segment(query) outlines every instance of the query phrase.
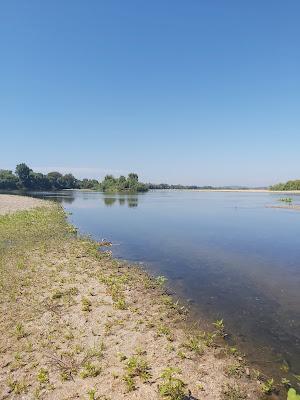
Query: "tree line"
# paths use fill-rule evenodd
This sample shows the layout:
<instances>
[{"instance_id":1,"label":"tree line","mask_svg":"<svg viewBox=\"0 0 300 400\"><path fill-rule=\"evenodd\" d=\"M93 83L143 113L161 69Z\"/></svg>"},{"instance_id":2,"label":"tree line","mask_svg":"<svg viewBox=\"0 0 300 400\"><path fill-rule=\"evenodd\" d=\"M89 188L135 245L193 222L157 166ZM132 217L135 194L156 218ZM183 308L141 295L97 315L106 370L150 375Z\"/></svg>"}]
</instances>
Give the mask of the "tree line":
<instances>
[{"instance_id":1,"label":"tree line","mask_svg":"<svg viewBox=\"0 0 300 400\"><path fill-rule=\"evenodd\" d=\"M275 191L287 191L300 190L300 180L291 180L284 183L279 183L274 185L270 187L270 190Z\"/></svg>"},{"instance_id":2,"label":"tree line","mask_svg":"<svg viewBox=\"0 0 300 400\"><path fill-rule=\"evenodd\" d=\"M147 191L149 186L139 182L138 175L134 173L130 173L127 178L123 176L116 178L112 175L106 175L103 181L99 181L95 179L89 179L85 178L81 180L77 179L70 173L64 175L56 171L50 172L46 174L35 172L29 167L24 162L16 166L15 172L8 170L0 170L0 190L52 190L75 189L92 189L106 191L128 191L132 192Z\"/></svg>"}]
</instances>

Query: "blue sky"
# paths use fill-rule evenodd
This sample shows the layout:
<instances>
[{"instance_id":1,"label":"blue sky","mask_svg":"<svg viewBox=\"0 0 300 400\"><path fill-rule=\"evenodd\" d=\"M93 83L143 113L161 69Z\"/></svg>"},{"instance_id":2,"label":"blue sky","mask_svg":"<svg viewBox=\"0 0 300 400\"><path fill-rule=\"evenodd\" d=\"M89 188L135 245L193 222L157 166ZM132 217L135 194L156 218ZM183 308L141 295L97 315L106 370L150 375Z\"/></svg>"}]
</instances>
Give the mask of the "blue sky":
<instances>
[{"instance_id":1,"label":"blue sky","mask_svg":"<svg viewBox=\"0 0 300 400\"><path fill-rule=\"evenodd\" d=\"M186 1L170 0L110 0L64 0L38 1L3 0L0 4L0 118L1 150L0 167L13 169L16 163L24 161L33 168L45 172L54 169L73 172L77 177L102 177L107 173L121 174L135 170L144 181L195 184L230 185L234 184L263 185L292 178L300 178L299 150L300 144L300 4L298 0L276 1L190 0Z\"/></svg>"}]
</instances>

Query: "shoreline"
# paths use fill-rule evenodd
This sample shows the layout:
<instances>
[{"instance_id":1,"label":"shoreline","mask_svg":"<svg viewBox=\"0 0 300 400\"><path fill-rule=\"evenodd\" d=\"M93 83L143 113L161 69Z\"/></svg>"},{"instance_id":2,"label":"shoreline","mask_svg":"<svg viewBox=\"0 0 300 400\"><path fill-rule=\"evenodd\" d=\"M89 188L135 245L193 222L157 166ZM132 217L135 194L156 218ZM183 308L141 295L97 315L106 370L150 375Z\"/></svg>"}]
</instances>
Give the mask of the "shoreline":
<instances>
[{"instance_id":1,"label":"shoreline","mask_svg":"<svg viewBox=\"0 0 300 400\"><path fill-rule=\"evenodd\" d=\"M260 193L279 194L300 194L300 192L299 190L289 191L274 191L266 189L192 189L193 191L202 192L229 192L248 193Z\"/></svg>"},{"instance_id":2,"label":"shoreline","mask_svg":"<svg viewBox=\"0 0 300 400\"><path fill-rule=\"evenodd\" d=\"M0 398L14 398L31 399L34 392L44 399L63 398L67 395L78 393L80 398L87 398L88 391L95 390L96 394L108 399L165 399L159 392L165 380L160 376L169 365L180 370L173 379L181 379L186 385L181 388L186 394L190 389L194 399L223 400L233 393L247 393L249 399L262 399L261 389L267 380L263 375L259 378L242 354L227 345L223 338L225 328L220 324L209 332L202 332L187 323L186 309L176 303L165 288L164 279L151 277L142 269L112 258L109 251L99 253L99 245L90 239L76 236L76 229L66 221L66 215L60 206L40 199L30 210L22 201L29 198L20 196L18 205L9 210L8 219L5 215L0 217L7 229L0 231L4 247L0 248L2 254L1 279L5 278L5 290L1 296L1 347L4 361L0 365ZM129 368L132 363L144 364L147 380ZM0 211L3 199L0 194Z\"/></svg>"},{"instance_id":3,"label":"shoreline","mask_svg":"<svg viewBox=\"0 0 300 400\"><path fill-rule=\"evenodd\" d=\"M284 209L287 209L293 211L297 210L296 211L300 210L300 205L266 205L266 208Z\"/></svg>"}]
</instances>

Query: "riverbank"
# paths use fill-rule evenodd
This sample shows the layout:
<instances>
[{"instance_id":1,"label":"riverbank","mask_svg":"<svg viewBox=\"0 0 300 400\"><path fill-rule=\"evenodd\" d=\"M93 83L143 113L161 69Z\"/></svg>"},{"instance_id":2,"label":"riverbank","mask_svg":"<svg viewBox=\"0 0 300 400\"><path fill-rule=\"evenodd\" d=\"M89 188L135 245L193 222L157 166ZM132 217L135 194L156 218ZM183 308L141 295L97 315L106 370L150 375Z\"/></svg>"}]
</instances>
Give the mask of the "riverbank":
<instances>
[{"instance_id":1,"label":"riverbank","mask_svg":"<svg viewBox=\"0 0 300 400\"><path fill-rule=\"evenodd\" d=\"M48 204L44 201L39 199L37 199L30 197L20 196L16 195L0 194L0 215L3 215L8 213L12 213L18 211L31 209L36 207L43 206L47 205Z\"/></svg>"},{"instance_id":2,"label":"riverbank","mask_svg":"<svg viewBox=\"0 0 300 400\"><path fill-rule=\"evenodd\" d=\"M193 189L194 191L201 192L231 192L236 193L234 192L243 193L260 193L279 194L300 194L300 192L299 190L289 191L278 191L266 189Z\"/></svg>"},{"instance_id":3,"label":"riverbank","mask_svg":"<svg viewBox=\"0 0 300 400\"><path fill-rule=\"evenodd\" d=\"M268 388L267 379L249 367L244 357L234 348L227 346L223 338L225 329L220 321L213 327L211 332L202 332L196 327L187 322L187 310L175 302L165 289L163 278L152 278L141 269L112 258L108 251L99 252L99 244L88 239L77 236L75 228L67 224L65 213L58 205L38 200L38 207L0 216L0 279L1 284L0 315L1 354L0 375L0 397L4 399L22 398L61 399L176 399L196 399L220 400L261 399ZM9 212L27 207L22 201L28 198L19 198L15 209L10 208ZM0 195L0 210L4 203ZM173 392L173 397L167 395Z\"/></svg>"},{"instance_id":4,"label":"riverbank","mask_svg":"<svg viewBox=\"0 0 300 400\"><path fill-rule=\"evenodd\" d=\"M296 210L300 211L300 205L297 205L288 204L284 205L268 205L265 207L269 208L286 209L292 210Z\"/></svg>"}]
</instances>

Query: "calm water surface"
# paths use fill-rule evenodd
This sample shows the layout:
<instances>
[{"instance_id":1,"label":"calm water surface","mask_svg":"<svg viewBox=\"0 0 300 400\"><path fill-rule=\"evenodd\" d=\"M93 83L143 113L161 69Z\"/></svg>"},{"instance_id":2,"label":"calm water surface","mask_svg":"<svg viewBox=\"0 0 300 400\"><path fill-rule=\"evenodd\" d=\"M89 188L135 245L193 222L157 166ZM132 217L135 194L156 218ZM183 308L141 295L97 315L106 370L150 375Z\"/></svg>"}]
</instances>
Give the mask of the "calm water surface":
<instances>
[{"instance_id":1,"label":"calm water surface","mask_svg":"<svg viewBox=\"0 0 300 400\"><path fill-rule=\"evenodd\" d=\"M112 248L114 256L143 264L152 273L166 276L178 295L190 300L194 314L200 316L205 315L209 322L223 317L227 329L235 335L230 340L237 341L253 363L278 368L284 360L288 362L293 373L300 373L300 211L270 208L265 205L278 204L279 195L266 193L236 193L176 191L157 191L136 195L111 195L95 192L67 191L48 195L61 201L66 210L72 213L70 220L83 232L98 240L105 238L115 243ZM295 203L300 203L300 196L292 196Z\"/></svg>"}]
</instances>

